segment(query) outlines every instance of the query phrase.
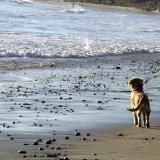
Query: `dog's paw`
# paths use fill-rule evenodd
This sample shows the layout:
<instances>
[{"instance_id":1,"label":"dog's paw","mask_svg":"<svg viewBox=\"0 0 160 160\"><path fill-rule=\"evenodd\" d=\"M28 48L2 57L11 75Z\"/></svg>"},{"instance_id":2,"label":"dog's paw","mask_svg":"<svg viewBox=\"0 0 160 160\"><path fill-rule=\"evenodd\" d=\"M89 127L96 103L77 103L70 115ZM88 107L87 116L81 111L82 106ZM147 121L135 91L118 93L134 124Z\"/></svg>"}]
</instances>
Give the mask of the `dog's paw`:
<instances>
[{"instance_id":1,"label":"dog's paw","mask_svg":"<svg viewBox=\"0 0 160 160\"><path fill-rule=\"evenodd\" d=\"M142 127L142 126L138 124L138 125L135 126L137 127Z\"/></svg>"}]
</instances>

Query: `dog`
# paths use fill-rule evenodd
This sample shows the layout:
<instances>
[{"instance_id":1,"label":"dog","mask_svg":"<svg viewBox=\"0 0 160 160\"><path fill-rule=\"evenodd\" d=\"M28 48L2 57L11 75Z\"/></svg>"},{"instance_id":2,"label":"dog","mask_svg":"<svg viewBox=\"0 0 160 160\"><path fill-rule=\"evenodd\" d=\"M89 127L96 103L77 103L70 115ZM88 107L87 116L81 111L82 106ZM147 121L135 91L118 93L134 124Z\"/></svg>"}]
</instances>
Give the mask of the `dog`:
<instances>
[{"instance_id":1,"label":"dog","mask_svg":"<svg viewBox=\"0 0 160 160\"><path fill-rule=\"evenodd\" d=\"M141 117L143 114L144 127L149 128L150 128L149 116L150 116L151 111L150 107L150 103L148 97L144 92L143 90L143 86L144 82L143 79L139 78L132 78L128 81L128 85L131 90L131 104L132 108L127 110L133 113L134 123L134 125L138 127L142 127Z\"/></svg>"}]
</instances>

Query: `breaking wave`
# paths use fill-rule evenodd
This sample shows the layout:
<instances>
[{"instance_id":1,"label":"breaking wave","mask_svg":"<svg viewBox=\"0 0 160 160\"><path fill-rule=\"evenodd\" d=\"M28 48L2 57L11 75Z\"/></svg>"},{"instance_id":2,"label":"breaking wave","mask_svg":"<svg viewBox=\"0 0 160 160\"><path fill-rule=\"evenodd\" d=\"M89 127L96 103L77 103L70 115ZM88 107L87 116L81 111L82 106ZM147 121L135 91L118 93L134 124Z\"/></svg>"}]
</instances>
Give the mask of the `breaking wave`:
<instances>
[{"instance_id":1,"label":"breaking wave","mask_svg":"<svg viewBox=\"0 0 160 160\"><path fill-rule=\"evenodd\" d=\"M15 2L20 3L33 3L33 1L31 0L15 0Z\"/></svg>"},{"instance_id":2,"label":"breaking wave","mask_svg":"<svg viewBox=\"0 0 160 160\"><path fill-rule=\"evenodd\" d=\"M147 53L149 53L160 52L160 44L159 46L153 42L147 43L141 42L140 40L134 41L130 40L130 41L121 40L117 41L113 39L112 41L109 39L99 39L91 37L85 37L76 35L62 34L50 34L16 33L2 33L0 39L0 57L46 57L50 58L59 57L83 57L98 56L102 56L122 54Z\"/></svg>"}]
</instances>

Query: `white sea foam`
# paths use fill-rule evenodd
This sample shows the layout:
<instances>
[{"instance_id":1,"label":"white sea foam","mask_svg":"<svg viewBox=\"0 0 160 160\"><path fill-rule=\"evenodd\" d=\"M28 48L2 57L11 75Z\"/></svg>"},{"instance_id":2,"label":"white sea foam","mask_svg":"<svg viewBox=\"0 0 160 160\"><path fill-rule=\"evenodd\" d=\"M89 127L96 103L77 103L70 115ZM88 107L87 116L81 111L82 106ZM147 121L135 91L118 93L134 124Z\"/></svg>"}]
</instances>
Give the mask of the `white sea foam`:
<instances>
[{"instance_id":1,"label":"white sea foam","mask_svg":"<svg viewBox=\"0 0 160 160\"><path fill-rule=\"evenodd\" d=\"M17 3L33 3L33 1L31 0L16 0Z\"/></svg>"},{"instance_id":2,"label":"white sea foam","mask_svg":"<svg viewBox=\"0 0 160 160\"><path fill-rule=\"evenodd\" d=\"M78 5L74 5L72 8L67 10L67 12L80 13L84 13L85 11L85 9Z\"/></svg>"},{"instance_id":3,"label":"white sea foam","mask_svg":"<svg viewBox=\"0 0 160 160\"><path fill-rule=\"evenodd\" d=\"M160 47L153 41L151 46L151 41L147 43L140 41L131 40L129 41L125 41L119 40L119 41L107 39L103 40L99 39L95 39L92 37L86 37L75 35L65 34L33 34L23 33L19 34L11 33L3 34L1 34L0 41L1 41L0 46L0 56L5 57L19 57L17 56L24 57L77 57L100 56L105 56L111 54L120 54L147 53L160 52Z\"/></svg>"}]
</instances>

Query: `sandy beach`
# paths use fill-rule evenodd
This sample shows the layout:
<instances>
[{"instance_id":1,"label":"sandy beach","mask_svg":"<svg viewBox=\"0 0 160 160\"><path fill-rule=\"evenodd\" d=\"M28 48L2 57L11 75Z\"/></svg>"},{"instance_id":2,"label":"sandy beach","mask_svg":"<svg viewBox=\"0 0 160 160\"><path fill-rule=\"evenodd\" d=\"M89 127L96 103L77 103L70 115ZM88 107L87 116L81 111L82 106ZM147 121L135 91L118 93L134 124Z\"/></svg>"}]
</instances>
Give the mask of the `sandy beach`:
<instances>
[{"instance_id":1,"label":"sandy beach","mask_svg":"<svg viewBox=\"0 0 160 160\"><path fill-rule=\"evenodd\" d=\"M160 146L160 110L159 106L160 76L160 38L159 33L160 19L159 15L148 12L143 12L134 8L112 7L83 3L65 3L60 0L55 1L49 0L2 0L0 3L0 117L0 160L108 160L159 160L160 156L159 150ZM140 77L145 80L144 89L149 98L151 104L150 129L142 128L133 127L133 118L131 113L126 109L130 107L130 90L127 82L132 77Z\"/></svg>"},{"instance_id":2,"label":"sandy beach","mask_svg":"<svg viewBox=\"0 0 160 160\"><path fill-rule=\"evenodd\" d=\"M29 160L34 159L40 160L53 159L58 160L62 159L81 160L97 160L114 160L118 159L129 160L151 160L158 160L160 156L159 151L160 141L159 136L160 132L159 121L159 71L158 67L160 58L155 52L154 56L150 54L126 55L99 57L94 57L78 59L65 58L40 60L42 59L24 59L18 58L2 59L0 66L1 72L0 115L1 122L0 145L0 159L10 160L25 159ZM125 109L130 107L129 101L130 95L130 91L127 85L127 79L135 76L139 76L147 80L144 89L150 98L152 111L151 116L151 129L133 127L132 114Z\"/></svg>"}]
</instances>

